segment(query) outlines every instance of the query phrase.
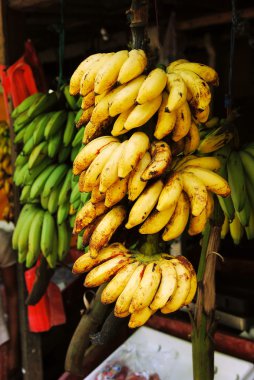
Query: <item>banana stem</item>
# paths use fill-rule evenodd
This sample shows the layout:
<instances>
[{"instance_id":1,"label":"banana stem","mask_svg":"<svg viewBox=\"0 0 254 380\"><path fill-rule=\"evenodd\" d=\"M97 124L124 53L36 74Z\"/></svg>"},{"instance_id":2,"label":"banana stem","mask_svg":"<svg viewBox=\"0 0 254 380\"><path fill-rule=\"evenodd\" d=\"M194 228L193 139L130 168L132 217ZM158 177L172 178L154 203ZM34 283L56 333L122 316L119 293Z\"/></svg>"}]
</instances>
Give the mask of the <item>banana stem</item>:
<instances>
[{"instance_id":1,"label":"banana stem","mask_svg":"<svg viewBox=\"0 0 254 380\"><path fill-rule=\"evenodd\" d=\"M131 49L141 49L146 50L147 42L148 44L148 39L146 33L146 26L148 22L148 0L132 0L131 7L126 13L130 23L131 32L132 36Z\"/></svg>"},{"instance_id":2,"label":"banana stem","mask_svg":"<svg viewBox=\"0 0 254 380\"><path fill-rule=\"evenodd\" d=\"M202 248L198 271L198 286L197 299L194 318L192 322L193 326L192 335L192 348L193 370L193 380L214 380L214 342L213 337L215 330L215 321L214 317L215 313L215 271L217 254L220 244L220 236L222 224L222 213L218 201L216 201L212 223L207 225L205 231L202 243Z\"/></svg>"},{"instance_id":3,"label":"banana stem","mask_svg":"<svg viewBox=\"0 0 254 380\"><path fill-rule=\"evenodd\" d=\"M141 246L139 250L142 253L147 256L151 256L159 253L160 252L159 247L159 234L157 233L158 234L146 235L145 236L145 241Z\"/></svg>"}]
</instances>

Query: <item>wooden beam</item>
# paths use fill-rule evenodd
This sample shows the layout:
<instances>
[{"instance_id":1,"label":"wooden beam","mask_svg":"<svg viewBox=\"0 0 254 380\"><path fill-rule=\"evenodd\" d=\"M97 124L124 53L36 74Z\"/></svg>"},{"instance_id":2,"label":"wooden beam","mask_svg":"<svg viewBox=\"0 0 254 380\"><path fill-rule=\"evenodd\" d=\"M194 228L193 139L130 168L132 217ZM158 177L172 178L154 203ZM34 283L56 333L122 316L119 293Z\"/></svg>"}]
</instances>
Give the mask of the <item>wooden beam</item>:
<instances>
[{"instance_id":1,"label":"wooden beam","mask_svg":"<svg viewBox=\"0 0 254 380\"><path fill-rule=\"evenodd\" d=\"M177 22L176 26L177 30L184 31L200 28L205 27L220 25L230 23L232 19L232 13L233 12L230 11L226 12L216 13L209 15L200 17L192 19L192 20L181 21ZM239 9L239 14L241 18L251 19L254 18L254 7L250 7L252 8L248 8L240 10Z\"/></svg>"}]
</instances>

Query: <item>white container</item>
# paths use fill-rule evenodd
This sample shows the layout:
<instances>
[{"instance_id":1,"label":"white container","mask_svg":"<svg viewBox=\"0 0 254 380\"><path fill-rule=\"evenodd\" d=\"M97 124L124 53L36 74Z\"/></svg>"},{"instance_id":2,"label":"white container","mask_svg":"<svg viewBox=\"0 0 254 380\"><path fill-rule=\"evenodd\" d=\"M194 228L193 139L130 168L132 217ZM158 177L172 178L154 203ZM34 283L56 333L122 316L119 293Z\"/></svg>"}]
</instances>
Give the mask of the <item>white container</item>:
<instances>
[{"instance_id":1,"label":"white container","mask_svg":"<svg viewBox=\"0 0 254 380\"><path fill-rule=\"evenodd\" d=\"M191 343L164 333L157 331L147 327L141 327L121 346L117 349L92 372L83 380L94 380L97 373L101 371L109 361L111 361L120 356L124 346L135 345L142 350L142 346L146 350L150 350L154 347L154 351L158 351L158 347L160 347L161 352L168 352L162 356L159 351L155 354L159 356L157 362L159 365L156 371L160 376L161 380L193 380L192 371L192 354ZM254 380L254 367L252 363L232 357L231 356L215 352L215 375L214 380ZM147 362L149 365L149 360Z\"/></svg>"}]
</instances>

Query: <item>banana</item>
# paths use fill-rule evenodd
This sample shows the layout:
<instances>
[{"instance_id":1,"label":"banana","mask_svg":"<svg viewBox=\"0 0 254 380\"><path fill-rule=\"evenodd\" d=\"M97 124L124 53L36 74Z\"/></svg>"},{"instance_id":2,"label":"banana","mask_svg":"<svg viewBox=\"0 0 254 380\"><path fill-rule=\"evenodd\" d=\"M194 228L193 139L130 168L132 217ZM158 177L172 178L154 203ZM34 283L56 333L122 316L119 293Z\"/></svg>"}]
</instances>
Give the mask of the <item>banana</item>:
<instances>
[{"instance_id":1,"label":"banana","mask_svg":"<svg viewBox=\"0 0 254 380\"><path fill-rule=\"evenodd\" d=\"M125 61L127 60L128 56L128 51L126 50L122 50L117 52L109 58L105 64L99 70L96 76L95 81L94 90L96 94L102 94L106 91L110 90L115 84L117 81L118 76L121 68Z\"/></svg>"},{"instance_id":2,"label":"banana","mask_svg":"<svg viewBox=\"0 0 254 380\"><path fill-rule=\"evenodd\" d=\"M50 255L46 256L46 260L48 264L49 268L55 268L57 261L57 255L58 241L58 237L56 232L53 238L52 247L52 251Z\"/></svg>"},{"instance_id":3,"label":"banana","mask_svg":"<svg viewBox=\"0 0 254 380\"><path fill-rule=\"evenodd\" d=\"M79 175L78 184L78 189L80 193L84 193L84 192L86 193L87 188L86 190L85 178L86 172L85 170Z\"/></svg>"},{"instance_id":4,"label":"banana","mask_svg":"<svg viewBox=\"0 0 254 380\"><path fill-rule=\"evenodd\" d=\"M38 257L40 253L40 247L41 237L42 227L44 215L44 211L40 210L39 210L34 217L33 221L30 228L28 239L28 244L29 260L30 261L26 260L26 267L30 267L34 264Z\"/></svg>"},{"instance_id":5,"label":"banana","mask_svg":"<svg viewBox=\"0 0 254 380\"><path fill-rule=\"evenodd\" d=\"M139 233L142 234L153 234L158 232L164 228L167 224L172 216L175 210L175 205L172 205L170 208L163 211L154 210L141 226L139 229Z\"/></svg>"},{"instance_id":6,"label":"banana","mask_svg":"<svg viewBox=\"0 0 254 380\"><path fill-rule=\"evenodd\" d=\"M249 199L248 194L246 194L245 199L244 207L243 208L240 212L236 212L237 215L239 220L240 220L241 225L244 227L248 226L249 224L250 219L251 215L251 204Z\"/></svg>"},{"instance_id":7,"label":"banana","mask_svg":"<svg viewBox=\"0 0 254 380\"><path fill-rule=\"evenodd\" d=\"M111 131L111 135L114 136L118 136L128 132L128 131L124 126L125 123L128 117L135 107L135 105L134 104L131 108L124 112L123 112L118 116L113 125L113 127Z\"/></svg>"},{"instance_id":8,"label":"banana","mask_svg":"<svg viewBox=\"0 0 254 380\"><path fill-rule=\"evenodd\" d=\"M157 180L156 182L152 184L143 191L132 207L129 213L129 217L127 222L125 226L128 229L132 228L137 225L143 222L149 215L156 204L163 187L163 183L161 180Z\"/></svg>"},{"instance_id":9,"label":"banana","mask_svg":"<svg viewBox=\"0 0 254 380\"><path fill-rule=\"evenodd\" d=\"M151 145L150 149L152 158L151 162L148 165L144 171L141 176L141 180L146 181L151 180L149 179L155 178L163 174L169 166L171 162L172 158L170 147L165 141L154 141Z\"/></svg>"},{"instance_id":10,"label":"banana","mask_svg":"<svg viewBox=\"0 0 254 380\"><path fill-rule=\"evenodd\" d=\"M19 199L21 203L28 203L28 201L30 197L30 195L31 185L25 185L22 190L20 196L21 197Z\"/></svg>"},{"instance_id":11,"label":"banana","mask_svg":"<svg viewBox=\"0 0 254 380\"><path fill-rule=\"evenodd\" d=\"M215 86L219 86L219 80L217 72L212 68L203 64L191 62L182 62L177 65L176 69L179 70L185 70L192 71L198 75L200 77L206 82L211 84Z\"/></svg>"},{"instance_id":12,"label":"banana","mask_svg":"<svg viewBox=\"0 0 254 380\"><path fill-rule=\"evenodd\" d=\"M80 200L80 195L79 190L78 183L74 182L74 187L73 185L72 191L70 197L70 202L72 205L75 201Z\"/></svg>"},{"instance_id":13,"label":"banana","mask_svg":"<svg viewBox=\"0 0 254 380\"><path fill-rule=\"evenodd\" d=\"M118 175L121 179L125 177L133 170L149 148L150 145L148 136L142 132L136 132L132 134L124 148L118 164Z\"/></svg>"},{"instance_id":14,"label":"banana","mask_svg":"<svg viewBox=\"0 0 254 380\"><path fill-rule=\"evenodd\" d=\"M169 177L160 194L156 208L159 211L164 211L175 207L181 194L183 189L183 185L182 178L180 174L176 172L173 172Z\"/></svg>"},{"instance_id":15,"label":"banana","mask_svg":"<svg viewBox=\"0 0 254 380\"><path fill-rule=\"evenodd\" d=\"M81 109L86 110L91 107L94 106L95 102L95 95L94 91L89 92L86 96L82 97L81 108Z\"/></svg>"},{"instance_id":16,"label":"banana","mask_svg":"<svg viewBox=\"0 0 254 380\"><path fill-rule=\"evenodd\" d=\"M38 197L36 196L40 195L43 189L46 182L51 174L57 167L57 165L56 164L52 164L43 170L36 178L32 185L30 193L30 196L32 199Z\"/></svg>"},{"instance_id":17,"label":"banana","mask_svg":"<svg viewBox=\"0 0 254 380\"><path fill-rule=\"evenodd\" d=\"M33 222L34 218L38 211L38 208L32 207L27 213L25 212L22 216L21 220L22 224L20 228L20 230L17 234L17 236L13 238L13 248L17 247L19 252L27 252L28 248L28 239L31 226Z\"/></svg>"},{"instance_id":18,"label":"banana","mask_svg":"<svg viewBox=\"0 0 254 380\"><path fill-rule=\"evenodd\" d=\"M185 137L184 154L185 155L192 153L198 149L200 142L200 137L199 130L196 124L192 120L191 125L189 131Z\"/></svg>"},{"instance_id":19,"label":"banana","mask_svg":"<svg viewBox=\"0 0 254 380\"><path fill-rule=\"evenodd\" d=\"M127 141L124 141L115 149L111 156L107 161L102 170L100 175L100 179L99 188L100 192L107 192L105 191L118 180L118 163L122 153L125 148L126 144L127 146Z\"/></svg>"},{"instance_id":20,"label":"banana","mask_svg":"<svg viewBox=\"0 0 254 380\"><path fill-rule=\"evenodd\" d=\"M96 258L92 258L89 251L86 253L80 256L74 263L72 270L73 273L78 274L83 273L89 271L94 267L113 258L120 256L125 256L128 251L127 250L121 243L114 243L106 247L101 250Z\"/></svg>"},{"instance_id":21,"label":"banana","mask_svg":"<svg viewBox=\"0 0 254 380\"><path fill-rule=\"evenodd\" d=\"M136 328L141 326L145 324L152 315L155 312L151 310L150 307L146 307L142 309L134 312L131 314L130 319L128 325L129 328Z\"/></svg>"},{"instance_id":22,"label":"banana","mask_svg":"<svg viewBox=\"0 0 254 380\"><path fill-rule=\"evenodd\" d=\"M196 122L199 123L204 123L208 120L210 112L210 105L209 105L203 110L201 110L201 111L194 108L193 111L193 116Z\"/></svg>"},{"instance_id":23,"label":"banana","mask_svg":"<svg viewBox=\"0 0 254 380\"><path fill-rule=\"evenodd\" d=\"M176 68L174 71L180 75L184 81L186 85L192 96L190 103L193 107L197 109L204 110L209 104L211 100L211 94L209 86L204 80L195 73L191 71L187 70L181 70Z\"/></svg>"},{"instance_id":24,"label":"banana","mask_svg":"<svg viewBox=\"0 0 254 380\"><path fill-rule=\"evenodd\" d=\"M87 287L96 287L106 282L114 275L123 267L124 267L131 262L131 260L125 257L121 256L116 257L108 260L92 269L87 275L85 279L84 285Z\"/></svg>"},{"instance_id":25,"label":"banana","mask_svg":"<svg viewBox=\"0 0 254 380\"><path fill-rule=\"evenodd\" d=\"M117 81L120 84L126 83L132 80L140 75L144 70L147 64L147 59L146 55L144 51L140 49L132 49L129 53L129 55L127 59L123 64L121 68L118 76Z\"/></svg>"},{"instance_id":26,"label":"banana","mask_svg":"<svg viewBox=\"0 0 254 380\"><path fill-rule=\"evenodd\" d=\"M179 309L184 305L190 291L191 283L191 277L190 273L188 269L180 260L176 259L172 259L171 262L175 267L175 268L177 275L177 286L176 290L170 298L163 308L161 308L161 312L165 314L174 312L175 311Z\"/></svg>"},{"instance_id":27,"label":"banana","mask_svg":"<svg viewBox=\"0 0 254 380\"><path fill-rule=\"evenodd\" d=\"M28 218L33 218L33 215L29 216L31 213L32 215L34 211L35 213L37 209L34 205L29 204L25 204L22 209L19 215L14 231L12 237L12 246L14 250L18 249L18 244L20 235L22 231L24 223L26 222Z\"/></svg>"},{"instance_id":28,"label":"banana","mask_svg":"<svg viewBox=\"0 0 254 380\"><path fill-rule=\"evenodd\" d=\"M195 216L191 215L190 218L189 226L188 230L188 234L192 236L201 233L204 229L208 219L207 216L207 211L206 206L198 216Z\"/></svg>"},{"instance_id":29,"label":"banana","mask_svg":"<svg viewBox=\"0 0 254 380\"><path fill-rule=\"evenodd\" d=\"M199 167L187 167L183 170L186 172L192 173L202 181L208 190L214 193L223 197L227 197L230 193L230 188L228 182L218 174L210 170Z\"/></svg>"},{"instance_id":30,"label":"banana","mask_svg":"<svg viewBox=\"0 0 254 380\"><path fill-rule=\"evenodd\" d=\"M39 163L34 167L29 170L25 173L24 172L24 177L23 179L24 185L33 185L34 182L37 178L48 166L52 164L52 161L47 157L45 157L44 160Z\"/></svg>"},{"instance_id":31,"label":"banana","mask_svg":"<svg viewBox=\"0 0 254 380\"><path fill-rule=\"evenodd\" d=\"M51 193L47 196L43 196L43 194L42 193L41 198L45 198L44 199L48 197L47 208L48 211L52 214L53 214L57 211L58 207L58 203L59 195L61 188L61 183L60 185L53 189Z\"/></svg>"},{"instance_id":32,"label":"banana","mask_svg":"<svg viewBox=\"0 0 254 380\"><path fill-rule=\"evenodd\" d=\"M126 211L124 206L115 206L108 212L107 212L95 229L90 239L89 246L90 253L92 257L96 257L101 249L108 244L112 236L117 229L122 223L126 216Z\"/></svg>"},{"instance_id":33,"label":"banana","mask_svg":"<svg viewBox=\"0 0 254 380\"><path fill-rule=\"evenodd\" d=\"M175 141L171 141L171 145L170 143L172 154L173 156L177 156L183 153L185 145L185 139L183 138L178 141L176 143Z\"/></svg>"},{"instance_id":34,"label":"banana","mask_svg":"<svg viewBox=\"0 0 254 380\"><path fill-rule=\"evenodd\" d=\"M24 185L27 183L24 183L24 179L28 174L28 163L27 163L22 167L17 167L15 170L13 180L17 187L18 186Z\"/></svg>"},{"instance_id":35,"label":"banana","mask_svg":"<svg viewBox=\"0 0 254 380\"><path fill-rule=\"evenodd\" d=\"M202 139L198 148L198 152L202 154L210 153L215 151L221 148L227 144L232 139L234 135L232 131L227 131L221 132L221 127L218 128L218 129L206 135L204 139Z\"/></svg>"},{"instance_id":36,"label":"banana","mask_svg":"<svg viewBox=\"0 0 254 380\"><path fill-rule=\"evenodd\" d=\"M59 130L63 129L63 127L67 119L67 113L65 110L61 110L53 113L46 126L44 131L44 135L47 141L51 136L52 136L59 132Z\"/></svg>"},{"instance_id":37,"label":"banana","mask_svg":"<svg viewBox=\"0 0 254 380\"><path fill-rule=\"evenodd\" d=\"M131 111L127 119L124 124L124 128L128 130L142 126L150 120L155 113L156 113L160 106L162 101L162 96L160 93L156 98L152 99L152 100L137 106Z\"/></svg>"},{"instance_id":38,"label":"banana","mask_svg":"<svg viewBox=\"0 0 254 380\"><path fill-rule=\"evenodd\" d=\"M47 179L43 188L43 194L44 196L48 196L51 192L54 189L62 182L66 175L68 170L68 166L65 164L60 164L52 171Z\"/></svg>"},{"instance_id":39,"label":"banana","mask_svg":"<svg viewBox=\"0 0 254 380\"><path fill-rule=\"evenodd\" d=\"M171 73L167 74L167 87L169 94L167 103L166 107L166 111L169 112L175 111L185 103L187 96L187 88L185 84L185 83L180 75L176 73Z\"/></svg>"},{"instance_id":40,"label":"banana","mask_svg":"<svg viewBox=\"0 0 254 380\"><path fill-rule=\"evenodd\" d=\"M105 205L110 208L111 207L118 203L124 198L127 193L128 187L128 176L124 178L119 178L106 190L105 197Z\"/></svg>"},{"instance_id":41,"label":"banana","mask_svg":"<svg viewBox=\"0 0 254 380\"><path fill-rule=\"evenodd\" d=\"M23 142L25 145L27 141L32 137L34 132L37 127L39 122L41 119L41 115L40 115L36 117L35 117L33 121L25 127L25 132L23 138Z\"/></svg>"},{"instance_id":42,"label":"banana","mask_svg":"<svg viewBox=\"0 0 254 380\"><path fill-rule=\"evenodd\" d=\"M190 166L195 167L199 167L210 170L214 171L218 171L221 167L221 161L216 157L212 157L200 157L192 158L188 160L181 163L181 160L177 166L177 170L184 170L185 168Z\"/></svg>"},{"instance_id":43,"label":"banana","mask_svg":"<svg viewBox=\"0 0 254 380\"><path fill-rule=\"evenodd\" d=\"M191 125L191 114L189 106L187 102L184 102L176 111L176 120L174 128L172 132L172 140L176 142L177 142L187 135L190 129Z\"/></svg>"},{"instance_id":44,"label":"banana","mask_svg":"<svg viewBox=\"0 0 254 380\"><path fill-rule=\"evenodd\" d=\"M173 72L173 71L176 67L177 66L182 63L187 62L189 61L185 59L179 59L177 60L176 60L172 62L168 65L166 69L167 73L169 73Z\"/></svg>"},{"instance_id":45,"label":"banana","mask_svg":"<svg viewBox=\"0 0 254 380\"><path fill-rule=\"evenodd\" d=\"M52 93L43 94L39 99L32 104L27 111L28 120L32 118L33 119L40 114L49 110L54 106L55 106L58 101L58 97L56 92L52 92Z\"/></svg>"},{"instance_id":46,"label":"banana","mask_svg":"<svg viewBox=\"0 0 254 380\"><path fill-rule=\"evenodd\" d=\"M132 201L136 200L139 195L141 194L145 187L147 183L141 180L141 175L145 169L149 164L151 161L151 157L149 152L146 152L144 155L135 167L131 172L129 176L128 185L128 199Z\"/></svg>"},{"instance_id":47,"label":"banana","mask_svg":"<svg viewBox=\"0 0 254 380\"><path fill-rule=\"evenodd\" d=\"M118 142L118 139L115 138L111 136L103 136L97 138L89 143L84 147L82 149L78 154L75 159L73 163L73 174L77 175L81 173L81 172L89 167L89 166L103 149L104 148L110 143L114 142Z\"/></svg>"},{"instance_id":48,"label":"banana","mask_svg":"<svg viewBox=\"0 0 254 380\"><path fill-rule=\"evenodd\" d=\"M189 210L190 208L188 199L185 193L183 192L182 192L179 197L175 210L168 224L166 225L162 235L162 240L167 241L172 240L180 236L184 230L187 224L189 216Z\"/></svg>"},{"instance_id":49,"label":"banana","mask_svg":"<svg viewBox=\"0 0 254 380\"><path fill-rule=\"evenodd\" d=\"M83 136L82 143L86 145L90 142L98 137L102 136L105 132L106 129L109 125L111 121L110 118L108 118L104 121L99 126L95 126L90 120L87 124L83 132Z\"/></svg>"},{"instance_id":50,"label":"banana","mask_svg":"<svg viewBox=\"0 0 254 380\"><path fill-rule=\"evenodd\" d=\"M62 142L62 133L60 132L50 137L47 142L48 144L47 148L48 152L48 156L51 158L53 158L57 155L61 148Z\"/></svg>"},{"instance_id":51,"label":"banana","mask_svg":"<svg viewBox=\"0 0 254 380\"><path fill-rule=\"evenodd\" d=\"M70 87L69 85L65 85L63 88L63 93L66 101L69 108L74 111L78 109L79 108L76 101L76 98L70 94Z\"/></svg>"},{"instance_id":52,"label":"banana","mask_svg":"<svg viewBox=\"0 0 254 380\"><path fill-rule=\"evenodd\" d=\"M90 199L90 201L86 202L83 207L79 210L76 216L74 228L73 233L76 234L80 232L87 226L95 220L95 218L103 214L108 211L108 209L105 205L103 201L96 204L93 204Z\"/></svg>"},{"instance_id":53,"label":"banana","mask_svg":"<svg viewBox=\"0 0 254 380\"><path fill-rule=\"evenodd\" d=\"M31 95L26 98L12 111L11 116L14 120L15 119L21 114L29 109L31 105L35 103L33 102L37 102L43 95L43 93L38 92Z\"/></svg>"},{"instance_id":54,"label":"banana","mask_svg":"<svg viewBox=\"0 0 254 380\"><path fill-rule=\"evenodd\" d=\"M48 145L46 141L43 141L33 149L29 156L28 163L28 168L31 169L35 166L36 166L46 157L47 149L47 145Z\"/></svg>"},{"instance_id":55,"label":"banana","mask_svg":"<svg viewBox=\"0 0 254 380\"><path fill-rule=\"evenodd\" d=\"M15 163L15 167L22 166L26 163L28 162L28 157L25 155L24 155L22 151L21 151L16 158Z\"/></svg>"},{"instance_id":56,"label":"banana","mask_svg":"<svg viewBox=\"0 0 254 380\"><path fill-rule=\"evenodd\" d=\"M146 266L143 276L136 290L133 295L129 309L130 313L143 309L145 307L149 306L153 299L156 293L160 283L161 279L161 273L160 266L154 262L149 262Z\"/></svg>"},{"instance_id":57,"label":"banana","mask_svg":"<svg viewBox=\"0 0 254 380\"><path fill-rule=\"evenodd\" d=\"M23 141L23 140L26 130L25 128L24 128L20 130L16 135L14 139L14 143L17 144L22 143Z\"/></svg>"},{"instance_id":58,"label":"banana","mask_svg":"<svg viewBox=\"0 0 254 380\"><path fill-rule=\"evenodd\" d=\"M184 305L188 305L193 299L196 293L197 287L197 279L195 271L191 263L183 256L178 256L177 258L188 270L190 274L190 289L186 299L185 300Z\"/></svg>"},{"instance_id":59,"label":"banana","mask_svg":"<svg viewBox=\"0 0 254 380\"><path fill-rule=\"evenodd\" d=\"M91 223L85 228L82 237L82 241L83 247L85 247L89 245L89 242L92 235L95 229L103 217L103 215L102 215L98 217Z\"/></svg>"},{"instance_id":60,"label":"banana","mask_svg":"<svg viewBox=\"0 0 254 380\"><path fill-rule=\"evenodd\" d=\"M24 155L29 155L32 151L34 147L34 145L33 136L31 136L28 141L27 141L23 147L22 151Z\"/></svg>"},{"instance_id":61,"label":"banana","mask_svg":"<svg viewBox=\"0 0 254 380\"><path fill-rule=\"evenodd\" d=\"M143 104L151 101L159 96L163 91L167 83L167 75L163 69L159 68L154 68L156 69L152 70L146 78L139 90L136 102L137 101L138 104Z\"/></svg>"},{"instance_id":62,"label":"banana","mask_svg":"<svg viewBox=\"0 0 254 380\"><path fill-rule=\"evenodd\" d=\"M145 75L141 75L128 83L119 87L117 92L113 98L114 99L110 99L109 104L109 114L112 118L113 117L125 111L126 111L134 105L140 88L145 79Z\"/></svg>"},{"instance_id":63,"label":"banana","mask_svg":"<svg viewBox=\"0 0 254 380\"><path fill-rule=\"evenodd\" d=\"M75 114L73 111L69 111L68 114L65 128L63 136L63 143L64 147L66 147L71 144L72 141L75 134L75 123L74 125Z\"/></svg>"},{"instance_id":64,"label":"banana","mask_svg":"<svg viewBox=\"0 0 254 380\"><path fill-rule=\"evenodd\" d=\"M81 146L83 136L85 129L85 127L81 127L76 134L76 135L73 140L71 145L72 145L73 148L78 147L79 150L80 148L80 144Z\"/></svg>"},{"instance_id":65,"label":"banana","mask_svg":"<svg viewBox=\"0 0 254 380\"><path fill-rule=\"evenodd\" d=\"M122 292L130 279L135 270L138 266L140 262L134 262L129 264L128 264L117 272L117 273L113 278L106 286L103 291L101 295L101 302L105 304L109 304L115 302Z\"/></svg>"},{"instance_id":66,"label":"banana","mask_svg":"<svg viewBox=\"0 0 254 380\"><path fill-rule=\"evenodd\" d=\"M177 276L176 271L174 266L170 261L166 260L163 260L158 262L158 264L161 270L161 281L157 291L154 297L152 302L149 307L153 310L155 311L165 306L165 305L169 299L174 293L177 287Z\"/></svg>"},{"instance_id":67,"label":"banana","mask_svg":"<svg viewBox=\"0 0 254 380\"><path fill-rule=\"evenodd\" d=\"M40 200L41 205L44 210L48 210L48 205L49 197L43 197L41 193Z\"/></svg>"},{"instance_id":68,"label":"banana","mask_svg":"<svg viewBox=\"0 0 254 380\"><path fill-rule=\"evenodd\" d=\"M88 168L85 174L84 179L83 187L86 192L90 191L92 190L94 186L98 185L100 182L100 175L104 167L111 156L116 149L120 146L120 142L111 142L105 147L93 161Z\"/></svg>"},{"instance_id":69,"label":"banana","mask_svg":"<svg viewBox=\"0 0 254 380\"><path fill-rule=\"evenodd\" d=\"M224 220L221 230L221 239L225 239L225 238L229 231L229 220L227 216L225 214L224 217L225 215Z\"/></svg>"},{"instance_id":70,"label":"banana","mask_svg":"<svg viewBox=\"0 0 254 380\"><path fill-rule=\"evenodd\" d=\"M69 201L68 201L58 206L57 213L57 224L62 224L67 218L69 214L69 211L70 205Z\"/></svg>"},{"instance_id":71,"label":"banana","mask_svg":"<svg viewBox=\"0 0 254 380\"><path fill-rule=\"evenodd\" d=\"M79 128L84 125L88 123L90 120L92 116L94 110L94 106L92 106L87 109L83 111L80 117L76 123L76 128Z\"/></svg>"},{"instance_id":72,"label":"banana","mask_svg":"<svg viewBox=\"0 0 254 380\"><path fill-rule=\"evenodd\" d=\"M168 102L168 94L164 91L162 95L162 102L160 107L158 111L158 117L157 122L155 127L154 136L159 140L171 133L175 125L176 121L176 112L166 112L165 108Z\"/></svg>"},{"instance_id":73,"label":"banana","mask_svg":"<svg viewBox=\"0 0 254 380\"><path fill-rule=\"evenodd\" d=\"M208 120L205 124L206 127L208 128L212 128L218 126L219 122L219 118L217 117L212 117L212 118Z\"/></svg>"},{"instance_id":74,"label":"banana","mask_svg":"<svg viewBox=\"0 0 254 380\"><path fill-rule=\"evenodd\" d=\"M114 55L114 53L104 53L94 61L92 65L85 71L81 79L80 84L80 88L79 92L81 96L86 96L89 92L94 91L95 79L96 76L101 67L105 66L104 65L108 60L108 59Z\"/></svg>"},{"instance_id":75,"label":"banana","mask_svg":"<svg viewBox=\"0 0 254 380\"><path fill-rule=\"evenodd\" d=\"M214 210L214 199L213 195L209 190L207 193L207 200L206 209L207 217L208 219L212 217Z\"/></svg>"},{"instance_id":76,"label":"banana","mask_svg":"<svg viewBox=\"0 0 254 380\"><path fill-rule=\"evenodd\" d=\"M121 316L121 314L128 312L133 296L140 283L144 273L145 268L145 264L140 264L134 271L124 289L117 299L114 310L114 314L117 316Z\"/></svg>"},{"instance_id":77,"label":"banana","mask_svg":"<svg viewBox=\"0 0 254 380\"><path fill-rule=\"evenodd\" d=\"M248 240L252 240L254 237L254 215L253 208L252 206L251 210L249 222L249 225L245 227L245 229L246 235Z\"/></svg>"},{"instance_id":78,"label":"banana","mask_svg":"<svg viewBox=\"0 0 254 380\"><path fill-rule=\"evenodd\" d=\"M56 233L56 227L54 217L47 211L45 211L44 214L42 226L41 237L40 246L42 254L46 257L52 253L53 247L53 242L54 236Z\"/></svg>"},{"instance_id":79,"label":"banana","mask_svg":"<svg viewBox=\"0 0 254 380\"><path fill-rule=\"evenodd\" d=\"M253 189L254 184L253 165L253 158L250 154L250 153L244 150L240 150L238 153L240 156L244 170L245 173L247 177L247 179L252 187Z\"/></svg>"},{"instance_id":80,"label":"banana","mask_svg":"<svg viewBox=\"0 0 254 380\"><path fill-rule=\"evenodd\" d=\"M70 168L67 173L63 183L60 189L58 199L58 205L61 205L69 200L69 195L71 188L72 172Z\"/></svg>"},{"instance_id":81,"label":"banana","mask_svg":"<svg viewBox=\"0 0 254 380\"><path fill-rule=\"evenodd\" d=\"M246 196L245 175L244 170L240 156L237 152L232 150L228 158L227 163L228 181L231 191L231 197L236 211L239 212L243 209L246 200Z\"/></svg>"},{"instance_id":82,"label":"banana","mask_svg":"<svg viewBox=\"0 0 254 380\"><path fill-rule=\"evenodd\" d=\"M183 185L183 189L187 194L190 201L191 207L191 211L193 216L199 216L204 209L205 209L207 201L207 192L206 188L204 184L201 180L191 173L190 173L183 171L181 174Z\"/></svg>"},{"instance_id":83,"label":"banana","mask_svg":"<svg viewBox=\"0 0 254 380\"><path fill-rule=\"evenodd\" d=\"M239 245L244 232L244 229L240 222L240 221L237 215L235 213L235 216L232 222L230 224L229 222L229 227L230 233L235 245Z\"/></svg>"}]
</instances>

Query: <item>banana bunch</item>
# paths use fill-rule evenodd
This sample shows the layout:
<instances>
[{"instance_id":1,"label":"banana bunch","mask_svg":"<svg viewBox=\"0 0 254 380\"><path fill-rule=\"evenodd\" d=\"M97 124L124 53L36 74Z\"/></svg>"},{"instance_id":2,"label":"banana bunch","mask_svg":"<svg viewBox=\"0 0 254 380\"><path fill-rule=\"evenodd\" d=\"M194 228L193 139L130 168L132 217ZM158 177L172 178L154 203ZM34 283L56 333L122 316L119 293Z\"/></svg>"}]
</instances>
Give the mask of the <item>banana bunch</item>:
<instances>
[{"instance_id":1,"label":"banana bunch","mask_svg":"<svg viewBox=\"0 0 254 380\"><path fill-rule=\"evenodd\" d=\"M8 221L13 219L13 209L14 205L13 204L12 175L11 152L11 144L10 140L9 127L5 122L1 121L0 124L0 189L6 194L8 201L4 209L3 214L3 218Z\"/></svg>"},{"instance_id":2,"label":"banana bunch","mask_svg":"<svg viewBox=\"0 0 254 380\"><path fill-rule=\"evenodd\" d=\"M145 52L139 49L134 49L130 51L124 50L114 53L102 53L94 54L85 59L77 68L70 79L70 95L80 94L82 98L79 125L86 124L82 143L86 144L95 138L104 134L110 133L114 136L119 136L127 133L131 130L146 125L156 115L154 126L154 137L159 140L170 134L173 141L178 142L188 135L187 139L194 139L193 135L198 136L194 123L207 122L209 116L211 96L209 85L218 85L218 76L215 70L205 65L189 62L185 60L179 60L172 63L164 70L158 67L149 72L145 72L147 64L147 58Z\"/></svg>"},{"instance_id":3,"label":"banana bunch","mask_svg":"<svg viewBox=\"0 0 254 380\"><path fill-rule=\"evenodd\" d=\"M23 206L20 214L13 234L12 241L13 248L18 251L18 259L19 263L24 263L29 268L35 264L41 252L46 259L50 267L55 268L57 261L62 261L69 250L71 235L71 230L67 221L57 224L54 216L41 208L39 204L32 204L28 203Z\"/></svg>"},{"instance_id":4,"label":"banana bunch","mask_svg":"<svg viewBox=\"0 0 254 380\"><path fill-rule=\"evenodd\" d=\"M252 143L247 144L239 150L234 149L228 145L219 150L215 153L220 159L223 164L219 172L223 177L227 179L231 189L231 196L224 199L219 196L218 198L225 217L222 232L222 238L225 238L228 232L229 232L235 244L239 244L245 232L248 240L254 239L254 199L253 195L254 181L253 169L254 151L254 144Z\"/></svg>"},{"instance_id":5,"label":"banana bunch","mask_svg":"<svg viewBox=\"0 0 254 380\"><path fill-rule=\"evenodd\" d=\"M117 317L125 317L130 315L129 324L129 328L135 328L142 325L158 310L166 314L171 313L190 303L193 299L195 295L197 286L197 281L195 272L190 262L183 256L173 257L167 254L163 253L158 254L151 257L146 256L136 251L129 251L122 243L114 243L100 250L96 258L92 257L90 250L78 258L73 266L73 272L79 274L89 272L86 276L84 284L87 287L96 287L106 282L108 282L101 295L101 303L108 304L115 302L114 313Z\"/></svg>"}]
</instances>

